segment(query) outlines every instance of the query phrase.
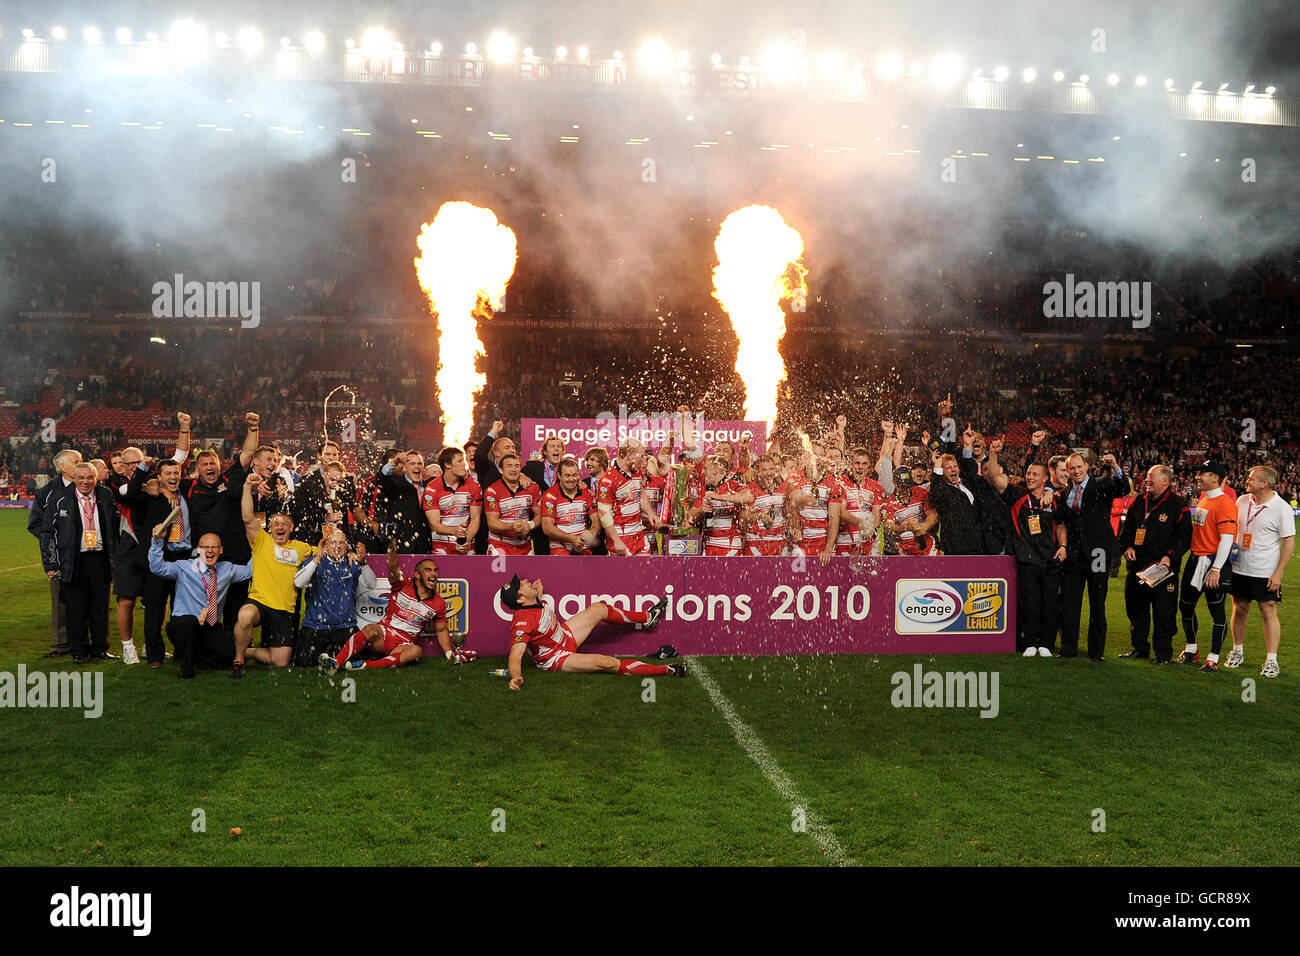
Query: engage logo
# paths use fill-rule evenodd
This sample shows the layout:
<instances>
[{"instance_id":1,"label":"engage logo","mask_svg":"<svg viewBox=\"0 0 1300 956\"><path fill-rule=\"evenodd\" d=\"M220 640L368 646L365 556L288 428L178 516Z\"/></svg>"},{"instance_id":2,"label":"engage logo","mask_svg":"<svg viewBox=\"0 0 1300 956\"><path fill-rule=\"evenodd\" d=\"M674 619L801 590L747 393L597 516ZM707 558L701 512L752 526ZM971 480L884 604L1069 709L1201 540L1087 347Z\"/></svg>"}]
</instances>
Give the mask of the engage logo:
<instances>
[{"instance_id":1,"label":"engage logo","mask_svg":"<svg viewBox=\"0 0 1300 956\"><path fill-rule=\"evenodd\" d=\"M896 628L899 633L937 633L962 614L963 597L946 582L934 580L900 579L896 586Z\"/></svg>"},{"instance_id":2,"label":"engage logo","mask_svg":"<svg viewBox=\"0 0 1300 956\"><path fill-rule=\"evenodd\" d=\"M932 634L943 633L966 634L1000 634L1005 632L1007 624L1007 583L1005 579L990 579L938 580L934 579L899 579L896 584L895 629L898 634Z\"/></svg>"}]
</instances>

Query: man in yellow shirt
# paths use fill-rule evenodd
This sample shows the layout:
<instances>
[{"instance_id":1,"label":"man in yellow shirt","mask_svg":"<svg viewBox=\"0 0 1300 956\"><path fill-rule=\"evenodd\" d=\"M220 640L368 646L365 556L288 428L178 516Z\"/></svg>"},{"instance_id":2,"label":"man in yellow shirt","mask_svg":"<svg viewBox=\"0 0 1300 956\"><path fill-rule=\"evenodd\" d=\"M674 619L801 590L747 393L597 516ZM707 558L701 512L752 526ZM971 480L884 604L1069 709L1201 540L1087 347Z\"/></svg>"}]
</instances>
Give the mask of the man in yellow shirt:
<instances>
[{"instance_id":1,"label":"man in yellow shirt","mask_svg":"<svg viewBox=\"0 0 1300 956\"><path fill-rule=\"evenodd\" d=\"M243 679L246 656L281 668L290 663L295 643L294 613L299 595L293 579L300 564L316 554L317 549L300 541L292 540L293 522L289 514L282 512L271 516L269 534L254 511L253 494L266 482L262 476L253 471L245 481L241 502L241 515L252 553L252 580L248 601L240 609L234 630L235 657L230 678ZM262 646L252 649L253 627L262 627Z\"/></svg>"}]
</instances>

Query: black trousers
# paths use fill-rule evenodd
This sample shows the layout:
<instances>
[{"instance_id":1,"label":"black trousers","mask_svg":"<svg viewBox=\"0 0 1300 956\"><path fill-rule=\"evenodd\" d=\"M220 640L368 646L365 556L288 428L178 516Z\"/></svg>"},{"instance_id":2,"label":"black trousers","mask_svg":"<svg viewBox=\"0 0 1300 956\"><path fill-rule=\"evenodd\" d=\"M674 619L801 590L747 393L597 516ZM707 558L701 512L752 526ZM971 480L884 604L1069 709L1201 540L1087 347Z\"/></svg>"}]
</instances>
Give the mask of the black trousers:
<instances>
[{"instance_id":1,"label":"black trousers","mask_svg":"<svg viewBox=\"0 0 1300 956\"><path fill-rule=\"evenodd\" d=\"M232 581L229 587L226 600L223 605L222 618L222 625L232 632L237 621L240 608L248 602L248 595L251 581L236 582Z\"/></svg>"},{"instance_id":2,"label":"black trousers","mask_svg":"<svg viewBox=\"0 0 1300 956\"><path fill-rule=\"evenodd\" d=\"M1179 594L1179 610L1182 618L1185 641L1189 644L1196 644L1198 631L1197 604L1203 593L1212 619L1211 650L1216 655L1220 653L1228 627L1225 603L1231 587L1231 566L1227 564L1221 573L1220 588L1212 591L1204 586L1199 590L1192 586L1199 557L1190 553L1182 578Z\"/></svg>"},{"instance_id":3,"label":"black trousers","mask_svg":"<svg viewBox=\"0 0 1300 956\"><path fill-rule=\"evenodd\" d=\"M1094 660L1103 657L1106 634L1106 620L1105 607L1109 578L1108 571L1092 572L1084 565L1065 569L1062 576L1063 612L1061 627L1061 657L1075 657L1078 653L1084 590L1086 586L1089 600L1089 625L1087 635L1088 656Z\"/></svg>"},{"instance_id":4,"label":"black trousers","mask_svg":"<svg viewBox=\"0 0 1300 956\"><path fill-rule=\"evenodd\" d=\"M180 662L182 676L192 676L196 666L205 669L217 670L229 668L234 658L235 649L233 633L216 625L200 624L195 616L172 616L167 626L167 633L175 648L175 656Z\"/></svg>"},{"instance_id":5,"label":"black trousers","mask_svg":"<svg viewBox=\"0 0 1300 956\"><path fill-rule=\"evenodd\" d=\"M74 584L62 583L60 593L66 612L67 628L70 651L75 657L108 653L108 612L111 584L110 558L106 549L95 552L84 552L79 555Z\"/></svg>"},{"instance_id":6,"label":"black trousers","mask_svg":"<svg viewBox=\"0 0 1300 956\"><path fill-rule=\"evenodd\" d=\"M1017 652L1032 647L1045 647L1051 649L1055 643L1061 582L1060 569L1017 562Z\"/></svg>"},{"instance_id":7,"label":"black trousers","mask_svg":"<svg viewBox=\"0 0 1300 956\"><path fill-rule=\"evenodd\" d=\"M149 572L146 577L143 596L145 613L144 620L146 658L151 663L162 663L165 657L165 645L163 639L163 623L169 601L173 600L175 589L175 582Z\"/></svg>"},{"instance_id":8,"label":"black trousers","mask_svg":"<svg viewBox=\"0 0 1300 956\"><path fill-rule=\"evenodd\" d=\"M1125 606L1130 625L1132 648L1142 657L1150 656L1153 643L1155 659L1168 661L1173 655L1173 639L1177 631L1178 570L1175 566L1172 576L1153 588L1142 583L1134 572L1128 573L1125 583ZM1147 639L1154 618L1153 641Z\"/></svg>"}]
</instances>

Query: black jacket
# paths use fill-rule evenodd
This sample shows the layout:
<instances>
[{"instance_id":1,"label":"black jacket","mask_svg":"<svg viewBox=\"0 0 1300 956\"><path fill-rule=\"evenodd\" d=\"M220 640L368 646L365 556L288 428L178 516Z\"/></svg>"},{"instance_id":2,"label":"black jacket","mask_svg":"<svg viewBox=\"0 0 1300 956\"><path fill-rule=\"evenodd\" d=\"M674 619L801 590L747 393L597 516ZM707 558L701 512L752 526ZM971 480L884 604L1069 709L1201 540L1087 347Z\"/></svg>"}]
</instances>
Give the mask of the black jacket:
<instances>
[{"instance_id":1,"label":"black jacket","mask_svg":"<svg viewBox=\"0 0 1300 956\"><path fill-rule=\"evenodd\" d=\"M79 567L83 522L75 485L67 487L47 500L40 533L42 562L45 571L59 571L64 585L76 586ZM111 492L104 486L97 484L94 490L99 524L103 537L103 546L110 559L108 565L111 578L113 549L120 530L118 511Z\"/></svg>"},{"instance_id":2,"label":"black jacket","mask_svg":"<svg viewBox=\"0 0 1300 956\"><path fill-rule=\"evenodd\" d=\"M1114 499L1128 494L1127 481L1108 475L1089 477L1078 512L1070 505L1074 489L1073 483L1062 492L1060 505L1068 532L1066 566L1091 568L1094 550L1104 549L1107 564L1119 554L1118 543L1111 522L1111 513Z\"/></svg>"},{"instance_id":3,"label":"black jacket","mask_svg":"<svg viewBox=\"0 0 1300 956\"><path fill-rule=\"evenodd\" d=\"M381 471L375 476L380 486L386 523L381 529L381 534L396 540L398 552L404 554L426 554L430 552L432 545L430 528L422 506L423 484L412 484L404 474L394 469L392 474L386 475Z\"/></svg>"},{"instance_id":4,"label":"black jacket","mask_svg":"<svg viewBox=\"0 0 1300 956\"><path fill-rule=\"evenodd\" d=\"M961 480L975 495L984 542L984 554L1014 553L1017 535L1008 505L987 480L981 477L974 457L967 458L958 453L957 458Z\"/></svg>"},{"instance_id":5,"label":"black jacket","mask_svg":"<svg viewBox=\"0 0 1300 956\"><path fill-rule=\"evenodd\" d=\"M61 493L67 488L72 487L71 483L65 483L61 475L56 475L36 492L29 514L27 526L28 531L40 541L41 533L48 501L53 495Z\"/></svg>"},{"instance_id":6,"label":"black jacket","mask_svg":"<svg viewBox=\"0 0 1300 956\"><path fill-rule=\"evenodd\" d=\"M522 469L523 473L538 485L541 492L545 492L553 484L558 482L558 464L556 468L556 482L548 483L546 479L546 463L542 460L530 460L525 462ZM550 541L541 529L539 519L538 526L532 531L533 548L534 554L550 554Z\"/></svg>"},{"instance_id":7,"label":"black jacket","mask_svg":"<svg viewBox=\"0 0 1300 956\"><path fill-rule=\"evenodd\" d=\"M1181 560L1190 548L1192 525L1187 501L1170 488L1164 497L1144 494L1137 497L1129 507L1118 538L1118 549L1122 552L1133 547L1137 560L1129 562L1129 570L1134 573L1143 570L1168 555L1172 571L1177 576ZM1135 544L1139 528L1145 531L1142 545Z\"/></svg>"},{"instance_id":8,"label":"black jacket","mask_svg":"<svg viewBox=\"0 0 1300 956\"><path fill-rule=\"evenodd\" d=\"M980 498L977 493L973 504L959 488L940 475L935 475L930 482L929 499L939 515L938 540L941 551L946 555L986 554L981 514L978 505ZM975 494L975 490L964 474L961 482ZM984 481L977 477L975 481Z\"/></svg>"}]
</instances>

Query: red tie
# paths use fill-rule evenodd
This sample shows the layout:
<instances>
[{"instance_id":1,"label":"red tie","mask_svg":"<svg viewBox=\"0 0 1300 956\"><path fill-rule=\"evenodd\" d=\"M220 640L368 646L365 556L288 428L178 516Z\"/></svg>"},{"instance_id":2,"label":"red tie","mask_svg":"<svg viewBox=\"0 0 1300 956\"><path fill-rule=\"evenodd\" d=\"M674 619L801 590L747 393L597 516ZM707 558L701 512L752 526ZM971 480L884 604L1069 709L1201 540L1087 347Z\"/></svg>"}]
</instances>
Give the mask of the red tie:
<instances>
[{"instance_id":1,"label":"red tie","mask_svg":"<svg viewBox=\"0 0 1300 956\"><path fill-rule=\"evenodd\" d=\"M86 497L78 493L78 497L80 501L83 517L83 531L91 531L95 530L95 502L93 497Z\"/></svg>"},{"instance_id":2,"label":"red tie","mask_svg":"<svg viewBox=\"0 0 1300 956\"><path fill-rule=\"evenodd\" d=\"M215 568L210 568L205 575L205 587L208 604L203 619L199 620L201 625L205 621L214 626L217 622L218 617L217 610L217 576Z\"/></svg>"}]
</instances>

